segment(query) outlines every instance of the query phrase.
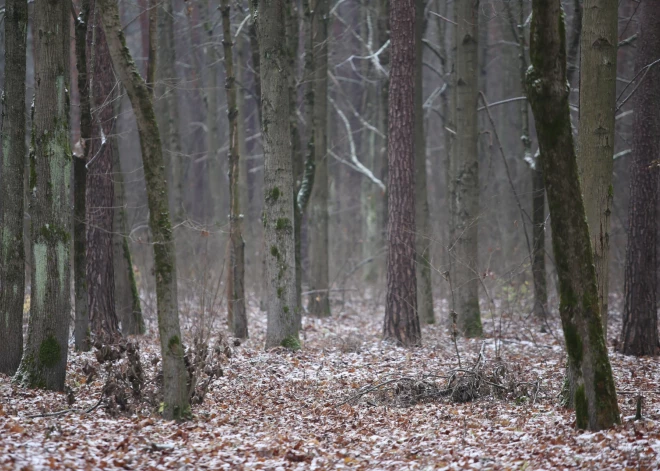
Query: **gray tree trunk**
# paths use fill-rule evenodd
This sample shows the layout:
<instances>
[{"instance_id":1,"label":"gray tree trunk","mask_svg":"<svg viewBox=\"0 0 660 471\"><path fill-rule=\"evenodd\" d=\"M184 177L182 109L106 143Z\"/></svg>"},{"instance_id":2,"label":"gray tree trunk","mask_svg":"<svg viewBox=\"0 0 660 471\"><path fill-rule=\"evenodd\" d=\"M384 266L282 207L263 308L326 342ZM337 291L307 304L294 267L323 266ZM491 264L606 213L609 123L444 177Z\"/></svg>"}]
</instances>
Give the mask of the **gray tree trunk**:
<instances>
[{"instance_id":1,"label":"gray tree trunk","mask_svg":"<svg viewBox=\"0 0 660 471\"><path fill-rule=\"evenodd\" d=\"M264 151L264 187L265 199L263 219L266 247L268 287L268 315L266 339L266 350L278 346L294 349L300 348L296 309L295 258L295 249L293 219L293 179L289 120L281 118L289 115L289 87L285 33L286 17L285 0L252 0L251 5L258 38L261 82L261 110Z\"/></svg>"},{"instance_id":2,"label":"gray tree trunk","mask_svg":"<svg viewBox=\"0 0 660 471\"><path fill-rule=\"evenodd\" d=\"M314 100L313 119L315 174L310 203L309 228L310 240L309 245L310 267L309 289L314 292L309 296L308 309L310 315L320 317L330 317L329 288L329 252L328 229L328 175L327 152L327 112L328 26L329 4L328 0L313 0L312 32L314 39L313 45L314 55Z\"/></svg>"},{"instance_id":3,"label":"gray tree trunk","mask_svg":"<svg viewBox=\"0 0 660 471\"><path fill-rule=\"evenodd\" d=\"M598 430L609 427L620 422L614 382L602 328L596 276L585 211L580 186L569 112L569 91L567 86L565 30L560 0L533 0L530 51L531 65L527 73L527 92L535 118L540 150L540 161L542 165L551 218L553 247L559 281L560 313L574 388L574 399L577 427Z\"/></svg>"},{"instance_id":4,"label":"gray tree trunk","mask_svg":"<svg viewBox=\"0 0 660 471\"><path fill-rule=\"evenodd\" d=\"M164 401L163 416L168 419L179 419L189 416L190 412L187 390L187 374L183 359L184 349L179 325L177 291L176 261L173 237L168 204L168 190L165 175L160 136L153 109L151 94L136 67L125 44L116 2L112 0L98 0L98 3L114 69L125 88L133 107L138 129L146 183L149 212L149 223L154 243L154 270L156 281L157 311L163 363L163 385Z\"/></svg>"},{"instance_id":5,"label":"gray tree trunk","mask_svg":"<svg viewBox=\"0 0 660 471\"><path fill-rule=\"evenodd\" d=\"M610 216L612 211L613 195L612 175L613 168L616 94L617 51L618 45L618 3L610 0L584 0L580 52L580 115L578 127L578 161L581 185L589 228L596 270L601 317L603 322L604 334L607 340Z\"/></svg>"},{"instance_id":6,"label":"gray tree trunk","mask_svg":"<svg viewBox=\"0 0 660 471\"><path fill-rule=\"evenodd\" d=\"M2 169L0 173L0 251L0 373L12 375L19 366L23 349L23 313L25 289L25 256L23 232L24 198L24 175L26 150L25 141L25 89L26 67L26 40L28 17L28 7L27 0L6 0L5 7L5 87L3 97L2 137L3 143L0 153L2 157Z\"/></svg>"},{"instance_id":7,"label":"gray tree trunk","mask_svg":"<svg viewBox=\"0 0 660 471\"><path fill-rule=\"evenodd\" d=\"M36 0L34 9L35 65L35 85L32 144L29 185L31 189L30 213L33 263L31 269L31 300L28 336L20 366L15 377L16 381L26 387L36 387L62 391L65 383L71 304L70 253L72 230L72 211L70 205L72 170L72 155L69 140L69 57L71 9L67 2L52 2L48 0Z\"/></svg>"},{"instance_id":8,"label":"gray tree trunk","mask_svg":"<svg viewBox=\"0 0 660 471\"><path fill-rule=\"evenodd\" d=\"M416 249L417 297L417 305L419 321L425 324L434 324L433 296L431 262L431 244L432 236L429 230L429 211L427 189L426 154L426 138L424 128L423 89L423 39L426 22L424 16L425 0L415 0L416 17L415 40L415 132L415 167Z\"/></svg>"},{"instance_id":9,"label":"gray tree trunk","mask_svg":"<svg viewBox=\"0 0 660 471\"><path fill-rule=\"evenodd\" d=\"M478 127L477 110L479 65L478 60L478 26L479 0L455 0L456 40L456 75L454 93L456 134L451 158L456 162L450 166L452 183L451 201L450 206L453 213L451 219L453 238L450 242L452 262L451 278L454 303L453 309L458 315L458 327L461 333L468 337L479 337L482 333L478 293L479 280L478 251L479 172L478 167Z\"/></svg>"}]
</instances>

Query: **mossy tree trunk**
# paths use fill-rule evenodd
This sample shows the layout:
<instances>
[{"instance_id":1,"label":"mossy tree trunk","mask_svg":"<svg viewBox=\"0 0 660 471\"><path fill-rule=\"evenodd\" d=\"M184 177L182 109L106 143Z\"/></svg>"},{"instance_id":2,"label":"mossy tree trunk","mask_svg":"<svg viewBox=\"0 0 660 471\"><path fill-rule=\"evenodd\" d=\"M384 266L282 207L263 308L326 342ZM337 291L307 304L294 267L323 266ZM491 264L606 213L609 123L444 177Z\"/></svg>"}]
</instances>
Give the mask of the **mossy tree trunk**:
<instances>
[{"instance_id":1,"label":"mossy tree trunk","mask_svg":"<svg viewBox=\"0 0 660 471\"><path fill-rule=\"evenodd\" d=\"M296 308L294 219L293 180L289 119L281 119L289 114L289 85L285 34L286 24L286 2L282 0L251 0L251 6L258 37L261 84L261 111L264 152L264 187L265 199L263 219L266 247L268 287L267 299L268 303L266 349L280 346L295 349L300 348Z\"/></svg>"},{"instance_id":2,"label":"mossy tree trunk","mask_svg":"<svg viewBox=\"0 0 660 471\"><path fill-rule=\"evenodd\" d=\"M25 287L25 256L23 232L24 206L25 132L26 124L25 109L26 47L26 40L28 17L28 7L27 0L6 0L5 7L5 87L3 96L2 141L2 169L0 173L0 367L0 373L12 375L19 366L23 349L23 314Z\"/></svg>"},{"instance_id":3,"label":"mossy tree trunk","mask_svg":"<svg viewBox=\"0 0 660 471\"><path fill-rule=\"evenodd\" d=\"M614 382L602 328L595 270L584 206L579 181L578 168L573 141L569 111L569 91L566 85L566 49L563 17L560 0L533 0L530 52L531 64L526 77L527 92L535 118L540 150L540 157L550 210L553 245L559 282L560 312L568 356L569 368L573 376L577 428L597 430L609 427L620 422Z\"/></svg>"},{"instance_id":4,"label":"mossy tree trunk","mask_svg":"<svg viewBox=\"0 0 660 471\"><path fill-rule=\"evenodd\" d=\"M415 145L415 178L416 240L417 305L419 320L425 324L434 324L433 296L431 262L431 244L432 236L429 231L429 211L427 189L426 154L426 138L424 129L423 90L423 39L426 28L426 21L424 17L425 0L415 0L416 17L415 40Z\"/></svg>"},{"instance_id":5,"label":"mossy tree trunk","mask_svg":"<svg viewBox=\"0 0 660 471\"><path fill-rule=\"evenodd\" d=\"M630 355L657 355L659 346L657 323L657 262L658 220L659 168L656 162L660 155L660 116L658 112L660 105L660 70L657 66L648 70L646 77L641 81L634 97L634 115L632 148L631 191L628 224L628 239L626 255L624 286L625 297L620 348L622 353ZM644 2L640 5L638 50L635 69L639 73L642 69L660 58L660 2Z\"/></svg>"},{"instance_id":6,"label":"mossy tree trunk","mask_svg":"<svg viewBox=\"0 0 660 471\"><path fill-rule=\"evenodd\" d=\"M239 167L240 157L238 143L238 120L244 118L238 114L237 101L237 92L234 73L233 53L232 48L233 44L231 30L229 0L221 0L221 6L223 33L224 61L226 81L225 86L227 97L227 112L229 127L229 157L230 211L230 226L228 284L227 294L228 304L228 316L232 321L230 327L237 338L248 338L248 331L244 287L245 278L244 245L242 233L242 225L243 217L241 213L239 179L240 165Z\"/></svg>"},{"instance_id":7,"label":"mossy tree trunk","mask_svg":"<svg viewBox=\"0 0 660 471\"><path fill-rule=\"evenodd\" d=\"M117 5L113 0L98 0L97 6L100 11L112 61L115 72L121 81L132 104L137 123L147 191L147 200L149 208L149 223L154 243L154 270L156 282L157 312L163 364L163 387L164 399L163 416L168 419L180 419L188 416L190 412L187 390L187 374L183 359L184 352L179 323L177 292L176 259L168 202L168 191L159 132L153 108L152 99L146 84L137 70L126 45L119 17Z\"/></svg>"},{"instance_id":8,"label":"mossy tree trunk","mask_svg":"<svg viewBox=\"0 0 660 471\"><path fill-rule=\"evenodd\" d=\"M102 28L99 11L95 0L90 3L89 25L87 29L87 73L90 78L89 103L94 111L91 122L91 137L86 146L89 150L88 156L94 156L87 163L86 208L86 278L89 314L92 331L97 338L112 342L119 336L119 324L115 307L113 249L112 243L114 208L114 197L113 148L115 115L113 105L116 98L116 84L106 38Z\"/></svg>"},{"instance_id":9,"label":"mossy tree trunk","mask_svg":"<svg viewBox=\"0 0 660 471\"><path fill-rule=\"evenodd\" d=\"M601 318L603 322L604 335L607 340L610 217L613 203L613 187L612 183L615 122L617 57L618 39L618 3L610 0L584 0L580 52L580 84L579 103L580 114L578 126L578 163L582 191L590 233L596 271Z\"/></svg>"},{"instance_id":10,"label":"mossy tree trunk","mask_svg":"<svg viewBox=\"0 0 660 471\"><path fill-rule=\"evenodd\" d=\"M452 308L458 313L458 330L467 337L480 337L482 333L478 293L479 280L478 265L478 230L479 190L478 147L478 129L477 108L479 67L478 58L478 32L479 0L455 0L455 11L456 71L454 95L456 133L451 157L454 162L450 165L452 184L451 204L452 214L450 222L453 226L451 231L455 239L450 241L452 264L451 276L454 303Z\"/></svg>"},{"instance_id":11,"label":"mossy tree trunk","mask_svg":"<svg viewBox=\"0 0 660 471\"><path fill-rule=\"evenodd\" d=\"M313 78L314 92L312 131L314 135L314 155L315 169L314 184L311 192L310 203L309 226L310 241L309 243L310 271L309 287L312 292L309 296L308 309L310 315L318 317L330 317L329 291L330 287L329 277L328 202L327 124L328 27L329 0L312 0L312 23L314 74Z\"/></svg>"},{"instance_id":12,"label":"mossy tree trunk","mask_svg":"<svg viewBox=\"0 0 660 471\"><path fill-rule=\"evenodd\" d=\"M159 126L162 132L167 173L170 189L170 210L175 223L182 220L184 211L183 202L183 176L182 153L179 129L178 82L175 68L176 60L176 50L174 36L174 13L172 0L163 0L158 11L158 27L157 71L158 80L156 90L157 94L160 98L158 102Z\"/></svg>"},{"instance_id":13,"label":"mossy tree trunk","mask_svg":"<svg viewBox=\"0 0 660 471\"><path fill-rule=\"evenodd\" d=\"M32 259L31 276L31 298L28 336L20 366L15 377L17 382L27 387L36 387L62 391L65 384L71 302L69 262L72 231L72 212L70 204L72 169L72 155L69 140L69 56L71 8L69 3L36 0L34 8L35 66L35 87L32 138L32 152L30 160L31 216Z\"/></svg>"},{"instance_id":14,"label":"mossy tree trunk","mask_svg":"<svg viewBox=\"0 0 660 471\"><path fill-rule=\"evenodd\" d=\"M416 15L415 0L394 0L390 6L391 52L391 62L389 88L388 137L388 165L389 169L388 190L388 240L387 291L383 335L385 339L392 339L405 346L421 345L421 333L417 310L417 291L415 261L415 150L414 146L415 108L415 37Z\"/></svg>"}]
</instances>

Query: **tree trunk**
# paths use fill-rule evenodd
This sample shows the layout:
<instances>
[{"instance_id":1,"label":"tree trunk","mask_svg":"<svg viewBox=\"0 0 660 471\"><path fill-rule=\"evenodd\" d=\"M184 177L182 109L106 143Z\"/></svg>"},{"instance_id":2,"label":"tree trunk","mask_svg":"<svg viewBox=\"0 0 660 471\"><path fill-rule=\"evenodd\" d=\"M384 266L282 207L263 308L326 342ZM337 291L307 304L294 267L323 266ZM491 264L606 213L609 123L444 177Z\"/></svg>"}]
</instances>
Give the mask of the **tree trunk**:
<instances>
[{"instance_id":1,"label":"tree trunk","mask_svg":"<svg viewBox=\"0 0 660 471\"><path fill-rule=\"evenodd\" d=\"M107 43L101 24L100 13L93 0L90 3L90 19L87 31L87 69L91 85L89 104L94 111L91 124L91 138L87 143L90 159L87 164L86 205L86 220L87 224L86 241L86 280L88 296L89 317L93 334L105 341L113 341L119 334L119 326L115 306L113 252L112 242L114 209L113 154L113 147L111 143L115 134L114 126L115 118L113 103L118 96L115 92L116 84Z\"/></svg>"},{"instance_id":2,"label":"tree trunk","mask_svg":"<svg viewBox=\"0 0 660 471\"><path fill-rule=\"evenodd\" d=\"M461 333L467 337L477 337L482 335L478 290L479 283L478 250L479 175L478 168L478 130L477 109L479 65L478 60L478 24L479 0L455 0L456 38L455 120L456 128L456 135L451 157L454 161L451 175L453 191L451 196L453 215L451 219L452 229L455 239L450 241L452 248L452 271L450 275L454 292L451 297L455 300L453 309L458 313L458 327Z\"/></svg>"},{"instance_id":3,"label":"tree trunk","mask_svg":"<svg viewBox=\"0 0 660 471\"><path fill-rule=\"evenodd\" d=\"M309 247L309 252L311 260L309 287L312 292L309 297L308 310L310 315L318 317L329 317L331 313L329 299L329 252L328 229L328 175L327 152L327 114L328 26L329 0L313 0L312 26L314 59L314 99L313 120L315 172L314 183L311 195L311 203L309 219L309 233L311 237Z\"/></svg>"},{"instance_id":4,"label":"tree trunk","mask_svg":"<svg viewBox=\"0 0 660 471\"><path fill-rule=\"evenodd\" d=\"M124 181L116 138L111 141L113 147L114 195L114 216L113 225L115 229L113 235L113 262L115 301L115 310L121 323L121 330L123 335L140 335L146 332L139 295L134 274L129 243L124 191ZM124 101L120 99L115 102L115 116L121 115L121 103ZM117 130L116 134L121 136L121 132Z\"/></svg>"},{"instance_id":5,"label":"tree trunk","mask_svg":"<svg viewBox=\"0 0 660 471\"><path fill-rule=\"evenodd\" d=\"M293 219L293 182L289 120L280 118L289 115L289 95L288 68L284 66L287 56L285 36L286 8L284 0L251 0L253 19L256 25L259 48L261 81L261 110L264 151L264 187L265 199L263 217L265 239L267 250L268 300L268 315L266 339L266 350L278 346L294 349L300 348L296 309L295 262L295 249Z\"/></svg>"},{"instance_id":6,"label":"tree trunk","mask_svg":"<svg viewBox=\"0 0 660 471\"><path fill-rule=\"evenodd\" d=\"M242 235L242 223L243 217L240 209L239 166L238 131L237 127L239 116L237 106L237 93L234 72L229 0L221 0L221 5L223 32L224 62L226 74L227 112L229 127L229 163L230 205L230 225L228 287L227 295L228 303L228 317L232 319L231 329L237 338L248 338L248 331L244 287L245 272L244 255L244 243Z\"/></svg>"},{"instance_id":7,"label":"tree trunk","mask_svg":"<svg viewBox=\"0 0 660 471\"><path fill-rule=\"evenodd\" d=\"M36 0L34 9L35 67L35 88L30 176L31 200L30 207L33 260L31 271L31 300L27 342L16 378L17 382L27 387L36 387L62 391L65 383L71 303L71 292L69 263L72 229L72 213L70 205L72 166L72 157L69 140L69 56L71 8L69 3Z\"/></svg>"},{"instance_id":8,"label":"tree trunk","mask_svg":"<svg viewBox=\"0 0 660 471\"><path fill-rule=\"evenodd\" d=\"M415 266L415 164L414 132L415 122L415 97L415 0L393 0L390 5L391 61L389 88L388 137L388 165L389 171L388 190L388 248L386 308L383 333L385 339L392 339L405 346L421 345L421 334L417 310L417 290Z\"/></svg>"},{"instance_id":9,"label":"tree trunk","mask_svg":"<svg viewBox=\"0 0 660 471\"><path fill-rule=\"evenodd\" d=\"M159 127L162 131L165 158L169 185L171 189L170 198L170 208L174 223L176 223L183 219L183 178L182 153L179 130L178 81L175 68L176 60L176 50L174 36L174 14L172 0L164 0L161 5L161 9L158 16L158 40L159 46L157 52L158 58L157 63L159 74L158 82L159 86L158 95L162 97L158 102L160 119Z\"/></svg>"},{"instance_id":10,"label":"tree trunk","mask_svg":"<svg viewBox=\"0 0 660 471\"><path fill-rule=\"evenodd\" d=\"M632 157L628 227L628 240L625 265L623 326L621 335L620 350L624 354L640 356L645 355L657 355L659 344L657 325L657 262L658 200L659 188L657 159L660 155L660 118L657 110L660 105L660 70L657 66L649 69L636 91L634 98ZM660 58L660 4L656 2L644 2L640 5L638 50L635 69L637 73Z\"/></svg>"},{"instance_id":11,"label":"tree trunk","mask_svg":"<svg viewBox=\"0 0 660 471\"><path fill-rule=\"evenodd\" d=\"M415 140L414 144L415 152L415 175L416 243L417 303L418 315L421 322L425 324L434 324L435 320L433 308L433 295L431 271L431 243L432 237L429 230L429 211L427 191L426 154L426 138L424 128L423 89L423 39L426 22L424 16L425 0L415 0L416 17L415 40L415 119Z\"/></svg>"},{"instance_id":12,"label":"tree trunk","mask_svg":"<svg viewBox=\"0 0 660 471\"><path fill-rule=\"evenodd\" d=\"M577 427L598 430L609 427L620 422L614 382L606 348L600 316L596 276L578 173L569 112L569 91L566 85L566 52L564 24L560 0L533 0L530 53L531 65L527 73L527 92L535 118L540 150L540 157L550 210L553 245L559 282L560 312L571 373L576 373L574 398Z\"/></svg>"},{"instance_id":13,"label":"tree trunk","mask_svg":"<svg viewBox=\"0 0 660 471\"><path fill-rule=\"evenodd\" d=\"M2 135L3 145L0 151L2 158L2 170L0 174L0 277L0 357L0 373L12 375L19 366L23 349L23 313L25 289L25 256L23 232L24 206L25 132L26 123L25 114L26 41L28 17L28 7L27 0L7 0L5 6L5 77L3 103Z\"/></svg>"},{"instance_id":14,"label":"tree trunk","mask_svg":"<svg viewBox=\"0 0 660 471\"><path fill-rule=\"evenodd\" d=\"M578 127L578 162L581 186L590 233L596 271L601 318L603 322L604 337L607 341L610 216L612 211L613 195L612 175L613 167L616 93L616 84L618 36L618 3L610 0L584 0L580 53L580 115Z\"/></svg>"},{"instance_id":15,"label":"tree trunk","mask_svg":"<svg viewBox=\"0 0 660 471\"><path fill-rule=\"evenodd\" d=\"M154 270L156 282L157 311L163 363L163 387L164 399L163 416L168 419L178 419L187 417L190 413L186 384L187 374L183 359L184 352L179 323L177 293L176 260L168 203L168 192L158 126L157 126L150 93L144 81L138 72L127 48L119 19L117 4L112 0L97 0L114 69L123 85L132 104L138 128L147 192L147 198L149 209L149 223L154 243Z\"/></svg>"}]
</instances>

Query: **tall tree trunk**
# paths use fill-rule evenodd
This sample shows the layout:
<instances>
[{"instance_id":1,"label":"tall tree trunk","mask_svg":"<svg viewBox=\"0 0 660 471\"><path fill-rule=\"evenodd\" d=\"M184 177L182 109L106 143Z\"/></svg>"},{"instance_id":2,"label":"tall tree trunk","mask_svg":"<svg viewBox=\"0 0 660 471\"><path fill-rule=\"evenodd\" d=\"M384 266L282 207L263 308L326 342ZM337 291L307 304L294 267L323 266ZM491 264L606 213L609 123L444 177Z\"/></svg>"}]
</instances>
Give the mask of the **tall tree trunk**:
<instances>
[{"instance_id":1,"label":"tall tree trunk","mask_svg":"<svg viewBox=\"0 0 660 471\"><path fill-rule=\"evenodd\" d=\"M264 149L264 188L265 198L263 219L267 256L268 298L268 315L266 339L266 350L280 345L292 349L300 348L297 315L294 311L296 307L295 262L295 246L293 229L293 182L289 120L280 118L289 114L289 96L288 68L284 67L287 57L285 36L286 8L284 0L251 0L253 20L256 25L259 48L261 80L261 112Z\"/></svg>"},{"instance_id":2,"label":"tall tree trunk","mask_svg":"<svg viewBox=\"0 0 660 471\"><path fill-rule=\"evenodd\" d=\"M35 90L30 169L31 209L31 233L33 254L30 314L27 340L20 366L16 375L17 382L28 387L37 387L60 391L64 389L66 370L71 302L69 262L72 230L72 212L70 208L72 157L69 140L69 57L71 11L69 3L36 0L34 9L35 67Z\"/></svg>"},{"instance_id":3,"label":"tall tree trunk","mask_svg":"<svg viewBox=\"0 0 660 471\"><path fill-rule=\"evenodd\" d=\"M0 151L2 158L2 170L0 176L0 294L0 373L11 375L18 368L23 350L23 314L25 287L25 257L23 231L24 199L25 139L25 89L26 67L26 40L28 17L28 7L27 0L7 0L5 6L5 77L3 103L2 134L3 145Z\"/></svg>"},{"instance_id":4,"label":"tall tree trunk","mask_svg":"<svg viewBox=\"0 0 660 471\"><path fill-rule=\"evenodd\" d=\"M87 69L91 85L89 104L94 111L91 124L91 138L87 144L91 158L87 163L86 206L86 220L87 224L86 241L86 281L88 292L89 316L93 333L104 341L113 341L119 334L119 325L115 307L113 252L112 241L114 208L113 149L115 115L112 102L117 98L116 87L108 46L101 24L100 13L93 0L90 3L90 19L87 31Z\"/></svg>"},{"instance_id":5,"label":"tall tree trunk","mask_svg":"<svg viewBox=\"0 0 660 471\"><path fill-rule=\"evenodd\" d=\"M450 275L454 292L451 297L455 300L453 308L458 314L458 327L462 334L468 337L480 337L482 333L478 293L479 280L478 263L478 226L479 192L478 149L478 131L477 108L479 67L478 60L478 26L479 0L455 0L456 40L455 116L456 136L451 158L456 162L451 167L452 191L452 233L456 239L450 241L452 248L452 271Z\"/></svg>"},{"instance_id":6,"label":"tall tree trunk","mask_svg":"<svg viewBox=\"0 0 660 471\"><path fill-rule=\"evenodd\" d=\"M618 40L618 3L610 0L584 0L580 54L580 117L578 127L578 162L581 186L590 233L596 271L601 316L605 339L607 339L610 217L612 211L613 195L613 186L612 181L614 146L617 56Z\"/></svg>"},{"instance_id":7,"label":"tall tree trunk","mask_svg":"<svg viewBox=\"0 0 660 471\"><path fill-rule=\"evenodd\" d=\"M172 0L163 0L158 17L158 38L157 63L159 74L157 95L161 98L158 103L158 113L160 117L159 127L162 131L165 158L169 185L171 189L170 196L170 210L175 223L183 219L183 179L182 152L180 140L179 126L178 81L175 68L176 60L176 46L174 38L174 13Z\"/></svg>"},{"instance_id":8,"label":"tall tree trunk","mask_svg":"<svg viewBox=\"0 0 660 471\"><path fill-rule=\"evenodd\" d=\"M311 315L319 317L330 317L329 285L328 196L327 132L327 111L328 31L329 0L312 0L313 6L312 22L314 73L314 98L313 121L315 174L313 187L310 200L309 231L310 236L309 251L311 260L309 286L311 293L309 297L308 310Z\"/></svg>"},{"instance_id":9,"label":"tall tree trunk","mask_svg":"<svg viewBox=\"0 0 660 471\"><path fill-rule=\"evenodd\" d=\"M139 295L134 274L128 236L129 233L125 206L124 181L121 165L120 156L116 139L112 139L111 143L113 147L114 201L113 240L113 262L115 301L115 310L121 323L121 330L123 335L140 335L146 332ZM124 100L118 99L115 103L115 116L121 115L121 105ZM120 129L115 133L122 136Z\"/></svg>"},{"instance_id":10,"label":"tall tree trunk","mask_svg":"<svg viewBox=\"0 0 660 471\"><path fill-rule=\"evenodd\" d=\"M566 51L564 23L560 0L533 0L530 53L531 65L527 73L527 92L535 118L544 178L550 210L553 246L559 280L560 312L570 368L576 375L574 397L577 427L598 430L609 427L620 422L614 382L606 348L600 316L597 285L589 234L580 186L569 112L569 91L566 85Z\"/></svg>"},{"instance_id":11,"label":"tall tree trunk","mask_svg":"<svg viewBox=\"0 0 660 471\"><path fill-rule=\"evenodd\" d=\"M416 243L417 303L418 315L421 322L425 324L434 324L435 320L433 308L433 295L431 271L431 243L432 238L429 229L429 211L427 189L426 154L426 138L424 128L423 89L423 38L426 27L426 22L424 16L425 0L415 0L416 17L415 40L415 124L415 175Z\"/></svg>"},{"instance_id":12,"label":"tall tree trunk","mask_svg":"<svg viewBox=\"0 0 660 471\"><path fill-rule=\"evenodd\" d=\"M386 339L392 339L405 346L421 345L421 334L417 310L417 290L415 266L415 159L414 137L415 117L415 16L415 0L393 0L390 5L391 61L389 88L388 137L388 165L389 171L388 190L388 247L386 308L383 333Z\"/></svg>"},{"instance_id":13,"label":"tall tree trunk","mask_svg":"<svg viewBox=\"0 0 660 471\"><path fill-rule=\"evenodd\" d=\"M156 281L157 310L163 365L163 387L164 399L163 416L168 419L178 419L187 417L190 413L186 384L187 374L183 359L184 351L179 324L177 292L176 261L171 223L168 205L168 191L158 127L156 123L151 96L127 49L119 18L117 4L112 0L98 0L97 6L100 11L114 69L123 85L132 104L138 128L146 185L149 210L149 223L154 243L154 270Z\"/></svg>"},{"instance_id":14,"label":"tall tree trunk","mask_svg":"<svg viewBox=\"0 0 660 471\"><path fill-rule=\"evenodd\" d=\"M229 168L230 200L230 225L228 285L227 295L228 303L228 316L232 321L231 329L237 338L248 338L248 331L244 287L245 272L244 255L244 243L242 235L242 221L243 217L240 210L239 165L240 157L238 145L238 120L243 118L238 114L237 103L237 93L234 72L229 0L221 0L221 7L223 31L224 61L226 74L227 113L229 125Z\"/></svg>"},{"instance_id":15,"label":"tall tree trunk","mask_svg":"<svg viewBox=\"0 0 660 471\"><path fill-rule=\"evenodd\" d=\"M633 158L630 181L630 196L628 226L628 240L626 256L624 290L625 296L620 351L629 355L657 355L659 344L657 324L657 276L658 200L659 188L657 159L660 155L660 116L658 112L660 105L660 70L657 66L647 71L635 93L634 102L632 153ZM647 1L640 4L638 49L635 69L639 75L643 68L660 59L660 3Z\"/></svg>"}]
</instances>

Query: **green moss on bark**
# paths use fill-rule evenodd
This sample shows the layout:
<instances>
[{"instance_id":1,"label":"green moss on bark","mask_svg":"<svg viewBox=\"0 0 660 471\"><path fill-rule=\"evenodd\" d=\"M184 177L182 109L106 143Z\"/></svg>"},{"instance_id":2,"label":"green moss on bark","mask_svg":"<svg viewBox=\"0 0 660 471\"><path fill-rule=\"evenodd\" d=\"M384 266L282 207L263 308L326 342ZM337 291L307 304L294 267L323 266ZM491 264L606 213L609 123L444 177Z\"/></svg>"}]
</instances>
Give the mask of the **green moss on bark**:
<instances>
[{"instance_id":1,"label":"green moss on bark","mask_svg":"<svg viewBox=\"0 0 660 471\"><path fill-rule=\"evenodd\" d=\"M589 421L588 412L588 404L584 385L580 384L577 388L575 394L576 427L579 429L587 429Z\"/></svg>"},{"instance_id":2,"label":"green moss on bark","mask_svg":"<svg viewBox=\"0 0 660 471\"><path fill-rule=\"evenodd\" d=\"M46 367L51 368L57 365L61 358L61 348L59 344L53 335L49 335L40 344L38 357L41 364Z\"/></svg>"},{"instance_id":3,"label":"green moss on bark","mask_svg":"<svg viewBox=\"0 0 660 471\"><path fill-rule=\"evenodd\" d=\"M287 336L282 340L281 345L282 347L295 351L299 350L302 347L298 338L294 336Z\"/></svg>"}]
</instances>

